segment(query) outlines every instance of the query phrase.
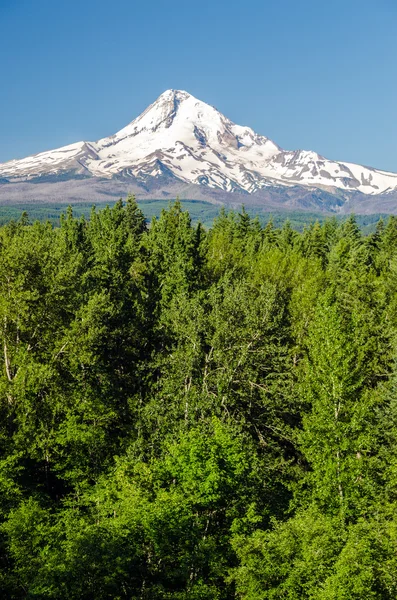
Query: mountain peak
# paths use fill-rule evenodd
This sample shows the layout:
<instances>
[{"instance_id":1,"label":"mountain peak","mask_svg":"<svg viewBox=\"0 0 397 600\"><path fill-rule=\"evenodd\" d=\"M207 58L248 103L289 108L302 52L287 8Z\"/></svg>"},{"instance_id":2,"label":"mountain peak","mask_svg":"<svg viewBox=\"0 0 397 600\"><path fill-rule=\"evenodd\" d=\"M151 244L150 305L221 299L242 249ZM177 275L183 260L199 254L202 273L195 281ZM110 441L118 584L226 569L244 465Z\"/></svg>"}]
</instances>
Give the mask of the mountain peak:
<instances>
[{"instance_id":1,"label":"mountain peak","mask_svg":"<svg viewBox=\"0 0 397 600\"><path fill-rule=\"evenodd\" d=\"M238 191L252 193L267 187L277 186L330 189L335 188L348 192L376 195L397 190L397 175L346 163L330 161L314 152L283 150L269 139L256 133L248 127L237 125L212 106L196 98L184 90L168 89L161 94L141 115L113 136L94 142L83 142L25 159L0 165L0 178L15 181L27 181L37 177L68 178L79 176L111 179L115 177L130 177L133 182L142 182L146 189L152 185L165 185L165 173L168 183L171 177L179 184L193 184L203 187L220 189L225 192Z\"/></svg>"},{"instance_id":2,"label":"mountain peak","mask_svg":"<svg viewBox=\"0 0 397 600\"><path fill-rule=\"evenodd\" d=\"M180 106L183 102L191 100L191 101L200 102L186 91L170 89L164 92L135 119L128 125L117 133L115 137L118 139L132 135L134 136L143 130L156 132L159 129L167 128L171 126L176 116Z\"/></svg>"},{"instance_id":3,"label":"mountain peak","mask_svg":"<svg viewBox=\"0 0 397 600\"><path fill-rule=\"evenodd\" d=\"M160 94L160 95L155 102L155 103L161 101L169 101L175 99L182 101L193 97L191 94L183 90L169 89Z\"/></svg>"}]
</instances>

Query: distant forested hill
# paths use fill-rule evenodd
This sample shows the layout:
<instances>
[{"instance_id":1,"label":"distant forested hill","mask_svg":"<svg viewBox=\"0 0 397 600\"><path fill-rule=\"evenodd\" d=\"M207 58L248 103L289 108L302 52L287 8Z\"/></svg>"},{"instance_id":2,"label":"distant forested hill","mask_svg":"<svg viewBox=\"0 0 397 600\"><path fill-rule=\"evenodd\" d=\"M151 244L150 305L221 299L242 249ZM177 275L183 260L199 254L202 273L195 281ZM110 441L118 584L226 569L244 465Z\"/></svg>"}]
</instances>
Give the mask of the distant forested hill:
<instances>
[{"instance_id":1,"label":"distant forested hill","mask_svg":"<svg viewBox=\"0 0 397 600\"><path fill-rule=\"evenodd\" d=\"M103 210L92 209L89 220L68 210L57 225L24 215L0 227L0 595L9 599L248 600L331 600L396 599L397 584L397 218L380 219L371 234L364 235L354 217L313 222L298 233L291 222L254 218L244 210L226 213L222 208L210 229L194 223L178 201L171 205L149 224L135 200L131 197Z\"/></svg>"},{"instance_id":2,"label":"distant forested hill","mask_svg":"<svg viewBox=\"0 0 397 600\"><path fill-rule=\"evenodd\" d=\"M252 218L258 216L260 223L264 226L270 219L276 227L280 227L288 219L293 228L300 232L305 227L316 222L322 223L332 217L336 217L338 224L347 219L346 214L335 215L319 212L280 209L270 211L264 206L245 207L247 212ZM28 212L30 221L48 221L58 227L61 215L67 211L69 204L61 202L46 203L34 202L20 202L11 204L0 204L0 225L8 223L12 220L18 220L23 212ZM214 219L218 217L222 209L222 204L213 204L208 202L196 200L181 200L180 204L183 210L187 210L194 224L200 223L207 228L212 227ZM149 200L138 200L138 205L149 224L153 217L159 217L162 210L169 207L171 201L162 199L153 199ZM373 233L380 218L387 220L388 213L375 213L373 214L356 214L356 221L363 233ZM89 219L93 204L85 202L78 202L72 205L74 215L78 217L84 216ZM110 203L102 200L95 205L99 211L104 208ZM238 210L242 209L242 205L238 205Z\"/></svg>"}]
</instances>

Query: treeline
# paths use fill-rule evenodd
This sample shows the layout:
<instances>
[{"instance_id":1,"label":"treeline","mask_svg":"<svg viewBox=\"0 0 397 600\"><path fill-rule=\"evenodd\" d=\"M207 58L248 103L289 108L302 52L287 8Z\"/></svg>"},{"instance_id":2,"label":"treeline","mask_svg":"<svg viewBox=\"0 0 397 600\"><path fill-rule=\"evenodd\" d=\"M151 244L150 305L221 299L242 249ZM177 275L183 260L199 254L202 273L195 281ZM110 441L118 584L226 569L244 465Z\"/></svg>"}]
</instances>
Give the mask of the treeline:
<instances>
[{"instance_id":1,"label":"treeline","mask_svg":"<svg viewBox=\"0 0 397 600\"><path fill-rule=\"evenodd\" d=\"M68 204L61 202L36 203L21 202L9 204L0 204L0 226L4 225L13 220L19 220L22 212L28 212L30 221L50 221L55 227L59 226L60 217L68 208ZM246 209L251 218L258 216L260 223L265 226L270 218L275 227L279 228L288 219L293 229L301 232L308 223L318 221L322 223L328 218L326 213L294 210L290 211L270 211L264 207L253 206ZM181 208L188 211L193 224L200 222L205 228L211 228L215 218L219 216L221 206L204 201L190 200L180 200ZM169 205L169 200L161 199L140 199L138 205L149 223L153 217L159 218L162 209L167 209ZM356 221L364 235L374 232L379 219L387 220L388 215L381 213L363 215L356 215ZM89 219L93 203L83 202L77 202L72 206L74 216ZM95 203L97 210L104 209L110 200L101 200ZM339 213L336 217L339 223L347 218Z\"/></svg>"},{"instance_id":2,"label":"treeline","mask_svg":"<svg viewBox=\"0 0 397 600\"><path fill-rule=\"evenodd\" d=\"M244 211L220 214L209 232L192 223L177 201L148 226L133 197L92 214L88 222L68 211L56 229L50 223L29 223L27 215L0 228L0 597L13 599L246 600L331 600L396 599L397 589L397 218L379 222L375 233L363 237L353 216L340 225L335 219L295 232L287 221L280 229L252 218Z\"/></svg>"}]
</instances>

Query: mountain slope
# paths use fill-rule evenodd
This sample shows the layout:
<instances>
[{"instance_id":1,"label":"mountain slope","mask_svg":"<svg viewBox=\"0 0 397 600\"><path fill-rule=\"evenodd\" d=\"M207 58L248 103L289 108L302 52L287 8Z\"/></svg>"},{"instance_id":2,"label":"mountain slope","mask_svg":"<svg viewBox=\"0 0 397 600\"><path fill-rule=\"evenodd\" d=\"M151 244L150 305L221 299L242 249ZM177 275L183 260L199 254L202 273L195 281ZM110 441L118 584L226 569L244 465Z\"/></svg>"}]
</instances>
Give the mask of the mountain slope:
<instances>
[{"instance_id":1,"label":"mountain slope","mask_svg":"<svg viewBox=\"0 0 397 600\"><path fill-rule=\"evenodd\" d=\"M386 195L394 198L397 193L397 174L385 172L349 163L331 161L311 151L284 151L272 141L249 128L236 125L214 108L183 91L167 90L137 118L113 136L94 142L80 142L20 160L11 161L0 165L0 199L10 184L20 182L46 183L91 178L96 181L106 180L122 182L150 194L152 190L164 190L177 185L198 186L212 198L211 188L214 192L247 194L258 198L267 196L272 189L294 188L299 194L299 188L324 190L342 200L335 203L341 205L352 197Z\"/></svg>"}]
</instances>

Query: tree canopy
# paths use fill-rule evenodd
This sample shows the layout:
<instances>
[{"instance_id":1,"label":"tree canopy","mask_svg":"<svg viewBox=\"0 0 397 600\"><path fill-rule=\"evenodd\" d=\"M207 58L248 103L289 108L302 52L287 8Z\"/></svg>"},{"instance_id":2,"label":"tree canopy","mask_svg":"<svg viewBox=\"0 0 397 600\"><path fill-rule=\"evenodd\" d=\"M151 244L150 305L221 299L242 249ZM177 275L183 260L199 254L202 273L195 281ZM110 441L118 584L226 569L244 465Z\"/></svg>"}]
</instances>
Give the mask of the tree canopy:
<instances>
[{"instance_id":1,"label":"tree canopy","mask_svg":"<svg viewBox=\"0 0 397 600\"><path fill-rule=\"evenodd\" d=\"M177 200L148 225L133 196L100 211L93 208L89 219L74 216L70 208L57 225L30 221L27 213L0 228L0 593L9 599L250 600L329 600L396 599L397 586L397 220L380 221L375 232L364 237L353 216L341 224L331 219L296 232L287 220L279 229L270 221L264 226L245 211L220 213L210 230L194 224Z\"/></svg>"}]
</instances>

